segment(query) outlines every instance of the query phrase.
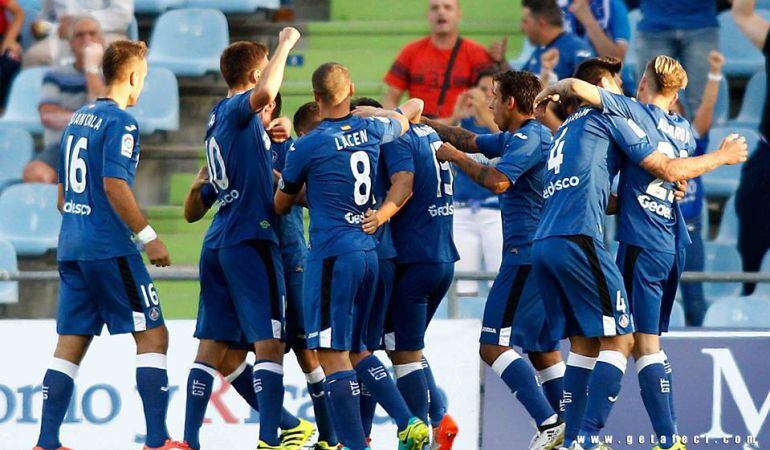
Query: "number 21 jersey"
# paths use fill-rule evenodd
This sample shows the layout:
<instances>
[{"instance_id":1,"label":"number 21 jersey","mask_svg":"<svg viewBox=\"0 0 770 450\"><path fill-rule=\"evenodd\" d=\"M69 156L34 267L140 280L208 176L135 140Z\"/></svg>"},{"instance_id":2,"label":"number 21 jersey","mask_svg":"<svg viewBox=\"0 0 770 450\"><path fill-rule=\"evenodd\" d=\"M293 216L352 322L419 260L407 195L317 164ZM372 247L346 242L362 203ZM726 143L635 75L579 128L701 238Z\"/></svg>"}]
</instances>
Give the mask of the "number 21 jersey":
<instances>
[{"instance_id":1,"label":"number 21 jersey","mask_svg":"<svg viewBox=\"0 0 770 450\"><path fill-rule=\"evenodd\" d=\"M113 209L104 190L103 177L122 179L132 187L140 154L138 125L135 118L110 99L99 99L93 104L84 107L75 112L63 132L60 147L60 161L58 169L58 181L63 187L64 201L57 257L59 261L76 260L98 260L139 253L132 239L132 232Z\"/></svg>"}]
</instances>

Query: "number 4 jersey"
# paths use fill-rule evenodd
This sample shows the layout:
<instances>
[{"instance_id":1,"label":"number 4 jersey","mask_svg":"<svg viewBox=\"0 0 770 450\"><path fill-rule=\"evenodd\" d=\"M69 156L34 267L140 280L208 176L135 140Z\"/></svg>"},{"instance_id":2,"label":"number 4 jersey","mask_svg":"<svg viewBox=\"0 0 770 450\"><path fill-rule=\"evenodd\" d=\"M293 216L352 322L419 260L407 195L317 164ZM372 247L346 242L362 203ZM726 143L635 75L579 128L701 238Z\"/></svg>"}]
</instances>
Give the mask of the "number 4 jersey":
<instances>
[{"instance_id":1,"label":"number 4 jersey","mask_svg":"<svg viewBox=\"0 0 770 450\"><path fill-rule=\"evenodd\" d=\"M93 104L82 108L74 113L63 133L60 146L61 155L57 181L63 186L64 195L63 216L58 248L58 261L106 259L138 253L129 228L113 209L105 193L103 181L104 177L123 179L129 186L133 184L140 151L138 126L136 119L110 99L99 99Z\"/></svg>"},{"instance_id":2,"label":"number 4 jersey","mask_svg":"<svg viewBox=\"0 0 770 450\"><path fill-rule=\"evenodd\" d=\"M361 228L367 210L374 207L372 186L377 170L381 144L392 142L400 136L401 126L396 120L385 118L365 118L349 115L339 119L325 119L310 133L297 140L287 155L280 188L284 193L295 194L299 192L303 184L307 184L307 197L310 214L310 235L311 247L309 258L314 259L325 258L359 250L373 250L376 244L372 235L365 234Z\"/></svg>"}]
</instances>

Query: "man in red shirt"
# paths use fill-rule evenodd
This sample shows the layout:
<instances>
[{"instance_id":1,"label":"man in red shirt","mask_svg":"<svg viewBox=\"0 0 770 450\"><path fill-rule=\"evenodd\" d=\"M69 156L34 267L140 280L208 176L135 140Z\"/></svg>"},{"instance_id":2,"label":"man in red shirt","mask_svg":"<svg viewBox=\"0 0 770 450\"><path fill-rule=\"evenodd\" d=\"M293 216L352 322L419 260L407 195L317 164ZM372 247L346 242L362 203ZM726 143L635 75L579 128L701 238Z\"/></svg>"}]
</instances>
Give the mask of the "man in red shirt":
<instances>
[{"instance_id":1,"label":"man in red shirt","mask_svg":"<svg viewBox=\"0 0 770 450\"><path fill-rule=\"evenodd\" d=\"M431 31L430 35L408 44L404 47L384 79L389 88L383 99L383 107L392 109L398 105L403 94L408 90L409 96L423 99L425 103L424 114L435 117L448 117L452 115L455 102L460 94L473 86L479 74L490 69L503 69L507 67L505 59L505 40L492 45L489 50L475 42L459 36L458 27L461 16L459 0L429 0L428 20ZM449 81L445 82L448 71Z\"/></svg>"}]
</instances>

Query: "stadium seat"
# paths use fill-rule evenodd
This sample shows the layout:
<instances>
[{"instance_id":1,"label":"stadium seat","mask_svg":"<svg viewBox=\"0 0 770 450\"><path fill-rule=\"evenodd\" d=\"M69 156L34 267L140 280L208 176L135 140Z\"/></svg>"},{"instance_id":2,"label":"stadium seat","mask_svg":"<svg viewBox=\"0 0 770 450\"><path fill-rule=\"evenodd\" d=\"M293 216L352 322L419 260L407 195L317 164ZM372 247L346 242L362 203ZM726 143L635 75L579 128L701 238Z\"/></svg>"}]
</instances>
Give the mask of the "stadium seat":
<instances>
[{"instance_id":1,"label":"stadium seat","mask_svg":"<svg viewBox=\"0 0 770 450\"><path fill-rule=\"evenodd\" d=\"M139 40L138 22L136 18L134 17L131 22L127 31L127 35L128 39L133 40Z\"/></svg>"},{"instance_id":2,"label":"stadium seat","mask_svg":"<svg viewBox=\"0 0 770 450\"><path fill-rule=\"evenodd\" d=\"M705 243L709 238L709 234L711 226L710 227L709 213L709 209L707 203L705 201L701 210L701 237Z\"/></svg>"},{"instance_id":3,"label":"stadium seat","mask_svg":"<svg viewBox=\"0 0 770 450\"><path fill-rule=\"evenodd\" d=\"M160 14L171 8L180 7L184 5L184 0L135 0L135 12L142 14Z\"/></svg>"},{"instance_id":4,"label":"stadium seat","mask_svg":"<svg viewBox=\"0 0 770 450\"><path fill-rule=\"evenodd\" d=\"M713 171L702 175L704 190L707 196L712 197L729 197L733 195L737 189L739 184L741 171L743 166L741 163L734 165L724 165ZM713 151L718 148L724 138L730 134L737 133L746 137L749 153L750 155L755 150L760 140L760 136L756 131L745 128L741 129L730 126L724 127L713 128L709 135L709 150Z\"/></svg>"},{"instance_id":5,"label":"stadium seat","mask_svg":"<svg viewBox=\"0 0 770 450\"><path fill-rule=\"evenodd\" d=\"M23 168L31 160L34 150L34 141L30 134L24 130L8 128L10 129L0 129L0 192L6 187L11 184L21 181Z\"/></svg>"},{"instance_id":6,"label":"stadium seat","mask_svg":"<svg viewBox=\"0 0 770 450\"><path fill-rule=\"evenodd\" d=\"M624 59L624 72L628 71L632 74L634 79L636 79L637 67L638 63L635 42L637 35L637 30L638 24L641 19L641 13L640 9L634 9L627 15L631 32L631 36L628 47L628 50Z\"/></svg>"},{"instance_id":7,"label":"stadium seat","mask_svg":"<svg viewBox=\"0 0 770 450\"><path fill-rule=\"evenodd\" d=\"M752 297L727 297L721 299L709 307L704 320L704 327L727 328L767 328L770 323L770 299L750 296Z\"/></svg>"},{"instance_id":8,"label":"stadium seat","mask_svg":"<svg viewBox=\"0 0 770 450\"><path fill-rule=\"evenodd\" d=\"M730 111L730 98L729 87L727 79L723 77L721 81L717 99L714 110L713 121L713 126L723 126L728 122Z\"/></svg>"},{"instance_id":9,"label":"stadium seat","mask_svg":"<svg viewBox=\"0 0 770 450\"><path fill-rule=\"evenodd\" d=\"M724 205L717 236L714 242L734 244L737 242L738 228L738 219L735 207L735 198L731 196Z\"/></svg>"},{"instance_id":10,"label":"stadium seat","mask_svg":"<svg viewBox=\"0 0 770 450\"><path fill-rule=\"evenodd\" d=\"M12 85L5 113L0 119L0 128L22 128L32 133L39 134L43 132L43 128L39 116L38 108L42 81L49 68L45 67L35 67L30 69L22 70L16 77Z\"/></svg>"},{"instance_id":11,"label":"stadium seat","mask_svg":"<svg viewBox=\"0 0 770 450\"><path fill-rule=\"evenodd\" d=\"M225 13L250 13L260 9L278 9L280 6L280 0L186 0L185 6L192 8L212 8L217 9Z\"/></svg>"},{"instance_id":12,"label":"stadium seat","mask_svg":"<svg viewBox=\"0 0 770 450\"><path fill-rule=\"evenodd\" d=\"M7 272L14 273L18 271L16 251L11 243L5 240L0 239L0 272ZM0 282L0 304L5 303L14 303L18 302L18 282Z\"/></svg>"},{"instance_id":13,"label":"stadium seat","mask_svg":"<svg viewBox=\"0 0 770 450\"><path fill-rule=\"evenodd\" d=\"M157 131L174 131L179 129L179 98L178 83L174 74L168 69L161 67L150 67L139 102L130 110L138 120L141 134L151 134Z\"/></svg>"},{"instance_id":14,"label":"stadium seat","mask_svg":"<svg viewBox=\"0 0 770 450\"><path fill-rule=\"evenodd\" d=\"M706 242L704 245L704 270L707 272L741 272L742 268L741 259L735 242L728 243L720 242ZM740 295L742 287L741 283L703 283L704 294L706 298L712 300L719 297Z\"/></svg>"},{"instance_id":15,"label":"stadium seat","mask_svg":"<svg viewBox=\"0 0 770 450\"><path fill-rule=\"evenodd\" d=\"M8 187L0 196L0 210L3 218L0 222L0 239L5 239L12 243L18 255L25 256L40 256L49 250L57 247L61 216L57 208L58 189L56 185L42 184L19 184Z\"/></svg>"},{"instance_id":16,"label":"stadium seat","mask_svg":"<svg viewBox=\"0 0 770 450\"><path fill-rule=\"evenodd\" d=\"M739 113L736 118L728 122L728 126L747 128L755 130L758 128L761 117L765 99L766 81L766 72L763 70L753 75L747 84Z\"/></svg>"},{"instance_id":17,"label":"stadium seat","mask_svg":"<svg viewBox=\"0 0 770 450\"><path fill-rule=\"evenodd\" d=\"M22 8L27 9L34 9L39 10L41 9L43 4L43 0L17 0L18 3Z\"/></svg>"},{"instance_id":18,"label":"stadium seat","mask_svg":"<svg viewBox=\"0 0 770 450\"><path fill-rule=\"evenodd\" d=\"M683 328L686 326L685 321L685 314L684 309L679 300L674 303L670 318L669 327L672 328Z\"/></svg>"},{"instance_id":19,"label":"stadium seat","mask_svg":"<svg viewBox=\"0 0 770 450\"><path fill-rule=\"evenodd\" d=\"M519 70L524 66L536 48L525 38L524 40L522 49L517 58L509 61L512 68Z\"/></svg>"},{"instance_id":20,"label":"stadium seat","mask_svg":"<svg viewBox=\"0 0 770 450\"><path fill-rule=\"evenodd\" d=\"M154 27L150 41L149 63L155 66L168 68L178 76L202 76L210 72L218 72L220 54L229 43L229 32L227 20L222 12L214 9L182 9L167 12L159 17Z\"/></svg>"},{"instance_id":21,"label":"stadium seat","mask_svg":"<svg viewBox=\"0 0 770 450\"><path fill-rule=\"evenodd\" d=\"M718 18L719 24L719 48L721 53L726 56L726 61L722 71L728 76L749 76L764 68L764 59L760 51L741 33L731 15L730 11L726 11L719 14ZM758 9L757 14L770 21L770 11L765 9Z\"/></svg>"}]
</instances>

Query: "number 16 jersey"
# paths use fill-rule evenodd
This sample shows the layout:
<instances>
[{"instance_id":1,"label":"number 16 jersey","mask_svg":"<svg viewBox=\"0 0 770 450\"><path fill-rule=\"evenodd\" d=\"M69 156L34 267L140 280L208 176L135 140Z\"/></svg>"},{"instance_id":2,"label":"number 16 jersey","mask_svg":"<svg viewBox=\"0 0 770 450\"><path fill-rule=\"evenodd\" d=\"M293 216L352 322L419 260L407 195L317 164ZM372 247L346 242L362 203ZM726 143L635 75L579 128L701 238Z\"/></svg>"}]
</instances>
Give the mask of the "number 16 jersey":
<instances>
[{"instance_id":1,"label":"number 16 jersey","mask_svg":"<svg viewBox=\"0 0 770 450\"><path fill-rule=\"evenodd\" d=\"M320 259L356 251L374 249L376 244L374 237L363 232L362 227L366 210L375 208L372 187L376 176L381 144L392 142L400 136L401 127L397 120L379 117L365 118L349 115L339 119L325 119L310 133L297 140L287 154L280 187L283 192L294 194L299 192L304 182L307 186L307 198L310 214L310 259Z\"/></svg>"}]
</instances>

